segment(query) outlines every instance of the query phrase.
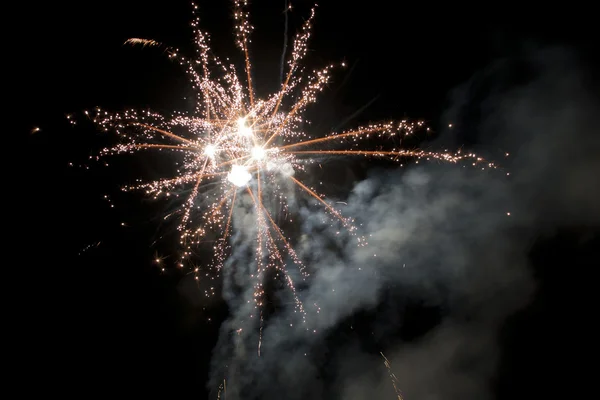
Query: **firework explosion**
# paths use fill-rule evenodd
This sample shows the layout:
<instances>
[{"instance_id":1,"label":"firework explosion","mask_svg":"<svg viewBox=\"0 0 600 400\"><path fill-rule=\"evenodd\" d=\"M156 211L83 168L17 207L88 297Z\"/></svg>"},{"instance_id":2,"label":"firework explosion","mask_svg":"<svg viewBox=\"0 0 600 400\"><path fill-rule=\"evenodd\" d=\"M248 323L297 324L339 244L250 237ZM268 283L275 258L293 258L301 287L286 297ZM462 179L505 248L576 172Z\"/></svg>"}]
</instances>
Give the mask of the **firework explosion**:
<instances>
[{"instance_id":1,"label":"firework explosion","mask_svg":"<svg viewBox=\"0 0 600 400\"><path fill-rule=\"evenodd\" d=\"M307 167L313 164L326 167L325 160L338 156L357 156L401 161L408 157L436 159L453 163L464 161L485 167L494 166L471 154L411 150L388 146L374 148L367 146L375 140L394 143L424 127L422 122L389 121L361 126L354 129L316 136L304 128L311 125L304 115L306 108L317 101L317 96L329 82L333 68L345 66L331 64L307 74L302 62L306 55L315 13L315 6L291 44L290 56L282 69L282 81L279 91L265 98L257 98L254 86L249 45L252 30L245 0L233 0L236 43L243 55L244 71L240 75L233 65L221 62L211 51L208 36L199 28L198 5L192 4L195 18L192 23L197 47L195 58L188 58L154 40L135 38L127 40L127 44L151 47L163 47L169 58L176 61L184 68L197 95L196 109L188 113L178 112L169 117L152 111L129 110L113 114L99 108L87 115L104 131L115 131L121 139L119 145L102 150L102 156L143 151L174 152L178 155L177 174L173 177L126 186L124 190L141 190L154 198L168 197L187 189L186 198L176 212L180 217L178 228L182 250L177 265L182 268L190 267L194 247L209 243L213 251L213 259L201 268L191 267L196 279L215 279L223 269L230 250L235 205L243 198L252 203L255 220L254 270L253 274L255 311L258 317L264 300L264 282L267 271L276 271L293 293L297 310L305 319L306 311L296 291L297 284L285 267L292 265L299 269L299 279L305 279L310 273L294 250L291 239L283 230L282 223L293 218L297 192L304 194L309 201L324 209L331 219L331 224L349 230L358 246L368 245L350 220L310 184ZM206 291L206 296L214 294L214 288Z\"/></svg>"}]
</instances>

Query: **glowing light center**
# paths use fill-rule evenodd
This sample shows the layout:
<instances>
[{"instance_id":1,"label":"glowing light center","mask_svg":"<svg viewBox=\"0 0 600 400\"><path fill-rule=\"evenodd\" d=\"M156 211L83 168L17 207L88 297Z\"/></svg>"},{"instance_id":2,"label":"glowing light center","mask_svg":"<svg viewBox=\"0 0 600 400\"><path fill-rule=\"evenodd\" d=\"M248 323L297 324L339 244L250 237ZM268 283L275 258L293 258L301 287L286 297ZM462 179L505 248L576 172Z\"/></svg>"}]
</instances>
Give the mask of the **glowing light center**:
<instances>
[{"instance_id":1,"label":"glowing light center","mask_svg":"<svg viewBox=\"0 0 600 400\"><path fill-rule=\"evenodd\" d=\"M255 146L251 151L251 155L254 160L259 161L263 159L265 157L266 153L263 147L259 146Z\"/></svg>"},{"instance_id":2,"label":"glowing light center","mask_svg":"<svg viewBox=\"0 0 600 400\"><path fill-rule=\"evenodd\" d=\"M241 118L237 120L238 130L238 134L241 136L247 137L252 136L253 132L252 128L247 126L246 123L246 118Z\"/></svg>"},{"instance_id":3,"label":"glowing light center","mask_svg":"<svg viewBox=\"0 0 600 400\"><path fill-rule=\"evenodd\" d=\"M204 150L204 154L209 157L214 157L216 153L216 146L210 144L206 146Z\"/></svg>"},{"instance_id":4,"label":"glowing light center","mask_svg":"<svg viewBox=\"0 0 600 400\"><path fill-rule=\"evenodd\" d=\"M234 185L240 187L245 185L251 180L252 176L247 170L246 166L236 165L232 165L231 171L227 174L227 180Z\"/></svg>"}]
</instances>

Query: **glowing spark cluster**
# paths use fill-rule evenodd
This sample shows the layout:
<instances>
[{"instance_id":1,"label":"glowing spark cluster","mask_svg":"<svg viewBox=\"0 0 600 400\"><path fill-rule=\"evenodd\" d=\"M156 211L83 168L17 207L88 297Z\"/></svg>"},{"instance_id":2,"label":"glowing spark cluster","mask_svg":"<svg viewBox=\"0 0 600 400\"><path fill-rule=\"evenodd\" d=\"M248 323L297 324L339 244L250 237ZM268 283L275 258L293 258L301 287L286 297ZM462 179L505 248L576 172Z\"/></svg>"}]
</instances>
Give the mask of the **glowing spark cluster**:
<instances>
[{"instance_id":1,"label":"glowing spark cluster","mask_svg":"<svg viewBox=\"0 0 600 400\"><path fill-rule=\"evenodd\" d=\"M400 139L424 127L422 122L392 121L370 124L345 131L316 136L304 128L310 124L303 115L306 108L317 101L317 96L330 81L332 70L345 64L331 64L306 75L301 64L306 55L315 13L314 7L291 45L292 49L279 91L263 98L255 94L249 45L252 28L244 0L234 0L235 38L243 57L244 74L239 74L233 65L224 63L211 52L208 36L199 28L198 6L193 4L195 18L192 23L197 46L195 58L187 58L172 48L165 48L169 58L178 62L188 75L197 97L195 110L166 116L152 111L132 109L114 113L97 108L94 113L85 113L104 131L115 130L122 139L118 145L103 150L101 155L146 151L159 152L175 152L178 156L176 175L171 177L127 186L124 190L142 190L154 198L175 196L183 198L178 214L182 254L176 265L183 267L189 265L194 246L210 243L215 258L202 268L192 267L197 279L204 276L213 280L222 268L229 253L235 206L243 196L253 204L256 221L255 272L255 306L259 310L264 297L263 282L266 271L273 268L293 293L297 310L304 315L305 309L296 292L296 286L285 265L293 264L299 268L302 278L310 273L295 252L292 243L276 220L283 215L291 220L290 200L292 187L328 213L333 224L341 224L356 237L357 245L366 246L366 240L358 235L351 219L347 218L321 194L306 182L308 168L311 164L326 166L329 158L355 156L386 159L400 162L408 157L420 159L433 159L455 163L465 160L474 165L485 163L477 155L383 147L393 138ZM125 43L146 46L163 46L152 40L133 38Z\"/></svg>"}]
</instances>

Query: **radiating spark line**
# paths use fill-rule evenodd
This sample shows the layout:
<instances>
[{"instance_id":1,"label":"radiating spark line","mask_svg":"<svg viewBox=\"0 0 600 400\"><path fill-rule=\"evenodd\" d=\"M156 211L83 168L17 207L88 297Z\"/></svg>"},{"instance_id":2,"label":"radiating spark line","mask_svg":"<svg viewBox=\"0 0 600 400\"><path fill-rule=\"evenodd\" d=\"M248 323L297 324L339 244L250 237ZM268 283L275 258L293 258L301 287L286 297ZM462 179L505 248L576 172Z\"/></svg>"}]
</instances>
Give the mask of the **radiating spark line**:
<instances>
[{"instance_id":1,"label":"radiating spark line","mask_svg":"<svg viewBox=\"0 0 600 400\"><path fill-rule=\"evenodd\" d=\"M283 48L281 57L280 68L280 81L283 82L284 71L284 67L286 56L287 51L288 35L288 12L290 8L288 5L288 0L284 0L285 5L284 14L284 33Z\"/></svg>"},{"instance_id":2,"label":"radiating spark line","mask_svg":"<svg viewBox=\"0 0 600 400\"><path fill-rule=\"evenodd\" d=\"M289 178L314 198L318 200L321 203L334 215L348 228L350 228L350 225L346 219L336 210L324 200L315 192L299 181L293 177Z\"/></svg>"},{"instance_id":3,"label":"radiating spark line","mask_svg":"<svg viewBox=\"0 0 600 400\"><path fill-rule=\"evenodd\" d=\"M264 321L263 320L263 314L261 309L260 318L259 339L258 340L258 350L257 348L258 357L262 356L261 355L262 338L263 326Z\"/></svg>"},{"instance_id":4,"label":"radiating spark line","mask_svg":"<svg viewBox=\"0 0 600 400\"><path fill-rule=\"evenodd\" d=\"M283 98L286 93L294 73L297 69L299 62L303 59L306 54L307 48L307 42L310 36L311 23L315 15L314 6L311 10L311 16L304 22L302 30L302 34L298 36L294 42L294 48L292 54L292 59L290 63L290 67L287 75L285 81L282 82L282 88L279 92L277 101L272 114L273 118L277 114ZM288 8L285 12L286 18L286 39L285 41L283 58L285 54L285 50L287 42L287 16ZM283 77L283 62L282 60L281 73ZM266 142L268 144L270 140Z\"/></svg>"},{"instance_id":5,"label":"radiating spark line","mask_svg":"<svg viewBox=\"0 0 600 400\"><path fill-rule=\"evenodd\" d=\"M125 44L137 45L141 45L144 47L148 46L150 47L155 46L159 46L162 44L154 40L149 39L137 38L130 38L125 41Z\"/></svg>"},{"instance_id":6,"label":"radiating spark line","mask_svg":"<svg viewBox=\"0 0 600 400\"><path fill-rule=\"evenodd\" d=\"M384 363L386 367L396 394L397 396L397 400L403 400L403 398L399 389L398 390L397 382L397 378L391 369L391 364L384 354L381 351L380 353L384 360Z\"/></svg>"},{"instance_id":7,"label":"radiating spark line","mask_svg":"<svg viewBox=\"0 0 600 400\"><path fill-rule=\"evenodd\" d=\"M240 24L237 26L238 34L237 44L242 50L244 54L244 59L248 85L247 89L250 102L250 107L254 108L254 98L251 71L251 65L248 46L248 35L251 33L252 27L249 22L248 15L244 8L248 4L247 0L234 0L235 10L234 15L236 19L240 20Z\"/></svg>"},{"instance_id":8,"label":"radiating spark line","mask_svg":"<svg viewBox=\"0 0 600 400\"><path fill-rule=\"evenodd\" d=\"M219 387L217 395L217 400L221 400L221 392L224 395L223 400L226 400L226 387L227 389L226 379L223 379L223 382Z\"/></svg>"},{"instance_id":9,"label":"radiating spark line","mask_svg":"<svg viewBox=\"0 0 600 400\"><path fill-rule=\"evenodd\" d=\"M389 123L385 125L381 125L371 126L354 130L348 132L337 134L333 134L329 136L299 142L286 145L280 147L281 150L286 150L297 147L311 145L337 140L348 137L354 137L365 136L371 134L383 132L389 132L393 130Z\"/></svg>"},{"instance_id":10,"label":"radiating spark line","mask_svg":"<svg viewBox=\"0 0 600 400\"><path fill-rule=\"evenodd\" d=\"M163 149L183 150L184 151L195 151L194 149L187 147L174 145L152 144L135 144L137 145L132 145L133 148L138 149L150 148Z\"/></svg>"},{"instance_id":11,"label":"radiating spark line","mask_svg":"<svg viewBox=\"0 0 600 400\"><path fill-rule=\"evenodd\" d=\"M194 187L184 207L184 214L180 226L180 230L186 229L186 225L189 220L191 211L193 207L197 196L199 191L199 186L202 181L208 160L206 159L202 168L199 174Z\"/></svg>"},{"instance_id":12,"label":"radiating spark line","mask_svg":"<svg viewBox=\"0 0 600 400\"><path fill-rule=\"evenodd\" d=\"M224 233L222 239L222 241L226 241L228 236L230 227L235 203L236 199L237 193L238 192L234 191L228 216L225 229L224 228Z\"/></svg>"},{"instance_id":13,"label":"radiating spark line","mask_svg":"<svg viewBox=\"0 0 600 400\"><path fill-rule=\"evenodd\" d=\"M278 235L284 244L290 255L293 259L296 264L299 265L299 269L303 276L307 277L305 270L305 267L298 256L296 254L293 248L284 235L282 231L273 219L269 212L263 205L262 208L274 229L278 234Z\"/></svg>"},{"instance_id":14,"label":"radiating spark line","mask_svg":"<svg viewBox=\"0 0 600 400\"><path fill-rule=\"evenodd\" d=\"M283 121L279 125L274 132L265 143L265 145L269 145L276 137L281 135L286 125L290 123L296 115L298 113L304 109L309 103L316 101L316 92L320 92L328 81L329 77L329 73L332 67L333 66L329 66L317 72L316 75L303 92L301 97L285 116Z\"/></svg>"},{"instance_id":15,"label":"radiating spark line","mask_svg":"<svg viewBox=\"0 0 600 400\"><path fill-rule=\"evenodd\" d=\"M437 159L442 159L449 162L457 162L466 157L443 153L430 152L419 150L409 150L387 151L377 151L355 150L319 150L317 151L302 151L290 152L291 154L300 155L300 154L307 155L328 155L359 156L381 157L390 156L394 158L403 157L407 157L422 158L429 157Z\"/></svg>"},{"instance_id":16,"label":"radiating spark line","mask_svg":"<svg viewBox=\"0 0 600 400\"><path fill-rule=\"evenodd\" d=\"M279 264L273 266L285 276L286 283L288 287L291 291L293 296L296 309L301 313L304 322L306 322L306 312L304 306L297 293L294 281L292 279L285 269L285 262L282 255L278 248L272 235L268 231L266 235L268 241L271 246L273 255L274 255L275 259L279 261Z\"/></svg>"},{"instance_id":17,"label":"radiating spark line","mask_svg":"<svg viewBox=\"0 0 600 400\"><path fill-rule=\"evenodd\" d=\"M138 125L148 129L153 130L162 134L166 136L182 142L187 143L191 145L196 146L196 143L172 133L156 127L145 124L137 123L133 123L133 125Z\"/></svg>"},{"instance_id":18,"label":"radiating spark line","mask_svg":"<svg viewBox=\"0 0 600 400\"><path fill-rule=\"evenodd\" d=\"M269 244L271 245L272 253L279 262L279 265L273 266L285 275L288 286L292 292L297 310L303 315L303 319L305 322L306 313L303 305L296 292L295 285L289 274L286 273L284 260L276 244L274 239L270 233L267 226L262 225L265 230L265 234ZM255 205L257 212L260 216L259 220L263 222L264 216L266 216L279 235L282 240L287 246L286 246L292 257L297 264L301 263L295 254L295 253L266 209L253 194L251 188L246 188ZM260 244L261 236L259 235L258 239ZM302 272L304 268L300 268Z\"/></svg>"}]
</instances>

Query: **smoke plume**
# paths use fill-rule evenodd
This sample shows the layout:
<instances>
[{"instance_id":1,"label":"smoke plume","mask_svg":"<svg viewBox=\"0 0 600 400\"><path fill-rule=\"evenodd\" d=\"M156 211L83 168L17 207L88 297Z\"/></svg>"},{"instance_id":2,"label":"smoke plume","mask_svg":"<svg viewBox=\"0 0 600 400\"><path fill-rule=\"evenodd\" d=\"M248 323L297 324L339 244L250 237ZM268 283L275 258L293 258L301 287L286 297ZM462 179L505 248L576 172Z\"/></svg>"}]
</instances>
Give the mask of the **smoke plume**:
<instances>
[{"instance_id":1,"label":"smoke plume","mask_svg":"<svg viewBox=\"0 0 600 400\"><path fill-rule=\"evenodd\" d=\"M368 178L356 184L342 209L345 216L353 217L368 240L368 246L357 246L356 239L323 224L324 215L301 208L301 223L297 251L314 272L299 295L309 311L305 327L290 326L290 322L299 320L292 307L282 307L265 322L262 337L261 357L257 357L258 328L238 335L231 331L249 314L247 301L252 290L247 277L248 248L243 246L245 235L257 228L242 217L251 210L247 203L238 209L234 254L229 261L236 271L229 279L237 285L223 289L232 315L222 326L222 334L213 356L212 390L227 376L229 399L343 399L394 398L393 388L378 351L366 350L357 335L345 334L346 339L335 341L340 333L359 329L350 322L358 313L370 312L376 317L360 330L370 333L373 343L382 343L406 399L430 399L489 398L499 355L498 332L506 318L528 304L536 290L527 255L536 237L565 224L600 223L600 138L597 132L599 110L589 75L570 51L554 48L534 52L516 62L504 60L495 64L452 92L453 103L446 113L460 132L461 124L472 123L467 136L442 135L441 140L467 140L487 158L494 158L502 168L493 170L429 163L412 165L404 169L379 169L370 171ZM416 300L437 310L438 318L430 329L408 340L398 339L397 331L409 317L403 313L408 302ZM512 72L518 63L520 84ZM474 108L478 112L474 126L472 112Z\"/></svg>"}]
</instances>

